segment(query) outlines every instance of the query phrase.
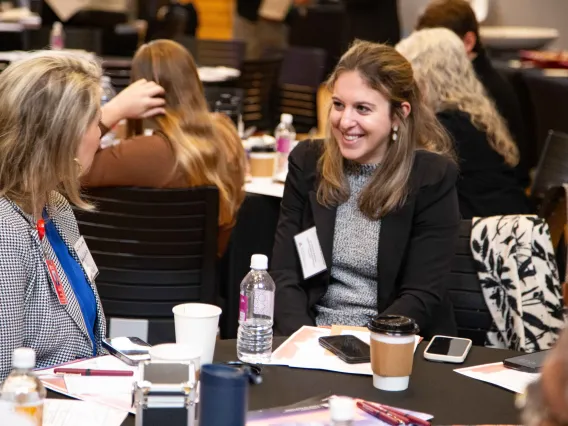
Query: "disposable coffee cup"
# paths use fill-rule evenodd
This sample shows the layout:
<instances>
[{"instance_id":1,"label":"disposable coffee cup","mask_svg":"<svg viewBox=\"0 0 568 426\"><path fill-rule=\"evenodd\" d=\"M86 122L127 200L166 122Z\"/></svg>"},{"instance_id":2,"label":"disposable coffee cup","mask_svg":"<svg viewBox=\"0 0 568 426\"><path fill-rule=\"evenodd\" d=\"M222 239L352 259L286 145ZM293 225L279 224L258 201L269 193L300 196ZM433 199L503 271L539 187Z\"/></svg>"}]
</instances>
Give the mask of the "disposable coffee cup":
<instances>
[{"instance_id":1,"label":"disposable coffee cup","mask_svg":"<svg viewBox=\"0 0 568 426\"><path fill-rule=\"evenodd\" d=\"M254 151L250 153L249 158L250 172L252 177L263 177L270 178L274 175L276 155L274 152L254 152Z\"/></svg>"},{"instance_id":2,"label":"disposable coffee cup","mask_svg":"<svg viewBox=\"0 0 568 426\"><path fill-rule=\"evenodd\" d=\"M220 315L222 311L219 307L213 305L197 303L188 303L173 307L176 343L190 346L201 352L201 365L212 364Z\"/></svg>"},{"instance_id":3,"label":"disposable coffee cup","mask_svg":"<svg viewBox=\"0 0 568 426\"><path fill-rule=\"evenodd\" d=\"M414 354L415 336L420 330L413 319L404 316L394 315L377 315L367 324L371 334L371 365L373 373L373 384L375 388L387 391L402 391L408 388L410 375L412 371Z\"/></svg>"}]
</instances>

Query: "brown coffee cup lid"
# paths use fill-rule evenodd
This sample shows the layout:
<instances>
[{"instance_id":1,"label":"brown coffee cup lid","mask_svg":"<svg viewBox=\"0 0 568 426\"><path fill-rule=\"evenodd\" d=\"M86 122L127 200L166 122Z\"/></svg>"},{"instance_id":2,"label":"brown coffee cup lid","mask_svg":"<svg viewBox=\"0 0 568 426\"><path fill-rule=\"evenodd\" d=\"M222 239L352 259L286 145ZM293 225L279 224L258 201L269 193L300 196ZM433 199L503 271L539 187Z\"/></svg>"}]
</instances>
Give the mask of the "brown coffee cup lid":
<instances>
[{"instance_id":1,"label":"brown coffee cup lid","mask_svg":"<svg viewBox=\"0 0 568 426\"><path fill-rule=\"evenodd\" d=\"M394 336L416 334L419 332L419 328L415 321L411 318L399 315L377 315L368 322L367 327L372 332L390 335L396 335Z\"/></svg>"}]
</instances>

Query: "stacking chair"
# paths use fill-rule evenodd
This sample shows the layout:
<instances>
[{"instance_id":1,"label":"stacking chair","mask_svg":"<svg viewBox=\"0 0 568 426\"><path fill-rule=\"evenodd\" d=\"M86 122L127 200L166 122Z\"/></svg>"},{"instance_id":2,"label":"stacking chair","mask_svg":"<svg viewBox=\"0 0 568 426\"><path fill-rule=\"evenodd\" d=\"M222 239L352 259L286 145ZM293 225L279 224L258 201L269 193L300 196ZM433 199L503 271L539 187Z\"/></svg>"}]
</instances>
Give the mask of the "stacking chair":
<instances>
[{"instance_id":1,"label":"stacking chair","mask_svg":"<svg viewBox=\"0 0 568 426\"><path fill-rule=\"evenodd\" d=\"M270 95L276 90L282 61L282 55L252 60L244 60L241 75L237 83L238 87L244 90L243 117L246 126L255 126L260 130L271 130L274 125L274 115Z\"/></svg>"},{"instance_id":2,"label":"stacking chair","mask_svg":"<svg viewBox=\"0 0 568 426\"><path fill-rule=\"evenodd\" d=\"M198 39L196 42L196 60L199 66L223 66L237 69L241 69L245 57L246 45L244 41L238 40L223 41L221 40L206 40Z\"/></svg>"},{"instance_id":3,"label":"stacking chair","mask_svg":"<svg viewBox=\"0 0 568 426\"><path fill-rule=\"evenodd\" d=\"M473 257L470 246L470 241L472 225L471 220L462 220L460 224L459 235L451 270L449 289L450 298L454 308L456 322L459 336L471 339L474 345L484 346L486 335L492 324L492 317L486 304L478 278Z\"/></svg>"},{"instance_id":4,"label":"stacking chair","mask_svg":"<svg viewBox=\"0 0 568 426\"><path fill-rule=\"evenodd\" d=\"M111 82L117 93L121 91L129 85L131 80L130 73L131 75L131 65L132 61L128 59L108 59L103 61L102 65L104 74L111 78Z\"/></svg>"},{"instance_id":5,"label":"stacking chair","mask_svg":"<svg viewBox=\"0 0 568 426\"><path fill-rule=\"evenodd\" d=\"M243 99L244 93L243 89L235 88L228 88L216 86L205 86L204 90L206 99L211 112L216 112L223 113L230 117L237 126L239 117L243 112Z\"/></svg>"},{"instance_id":6,"label":"stacking chair","mask_svg":"<svg viewBox=\"0 0 568 426\"><path fill-rule=\"evenodd\" d=\"M65 38L65 48L72 49L79 49L99 55L102 53L103 37L103 29L86 28L70 27L64 26ZM29 39L29 50L36 50L49 48L51 27L41 27L40 29L30 31L28 35Z\"/></svg>"},{"instance_id":7,"label":"stacking chair","mask_svg":"<svg viewBox=\"0 0 568 426\"><path fill-rule=\"evenodd\" d=\"M568 134L550 130L547 136L536 170L535 175L531 189L531 197L536 201L544 196L549 189L556 187L562 187L563 183L568 183Z\"/></svg>"},{"instance_id":8,"label":"stacking chair","mask_svg":"<svg viewBox=\"0 0 568 426\"><path fill-rule=\"evenodd\" d=\"M324 78L326 62L326 54L323 49L302 47L289 47L284 53L279 79L279 93L276 120L282 112L294 115L294 127L298 133L307 133L313 128L318 128L317 96L319 87Z\"/></svg>"},{"instance_id":9,"label":"stacking chair","mask_svg":"<svg viewBox=\"0 0 568 426\"><path fill-rule=\"evenodd\" d=\"M138 336L152 344L175 341L172 308L178 304L188 302L201 302L218 304L216 286L215 271L218 225L218 189L212 186L186 189L107 188L89 189L84 198L97 206L94 212L76 211L79 228L86 241L100 272L96 282L106 316L110 324L109 336L124 335Z\"/></svg>"}]
</instances>

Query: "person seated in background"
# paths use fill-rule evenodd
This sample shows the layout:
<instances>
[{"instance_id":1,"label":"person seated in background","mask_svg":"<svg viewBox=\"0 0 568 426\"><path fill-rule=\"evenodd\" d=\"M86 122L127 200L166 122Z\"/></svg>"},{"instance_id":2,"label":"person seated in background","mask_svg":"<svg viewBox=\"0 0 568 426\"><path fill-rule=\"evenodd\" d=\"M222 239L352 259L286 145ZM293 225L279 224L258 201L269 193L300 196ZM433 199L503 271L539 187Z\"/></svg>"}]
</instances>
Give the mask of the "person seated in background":
<instances>
[{"instance_id":1,"label":"person seated in background","mask_svg":"<svg viewBox=\"0 0 568 426\"><path fill-rule=\"evenodd\" d=\"M330 131L324 140L300 142L291 154L273 252L271 274L276 284L275 307L275 332L288 336L303 325L320 326L336 324L363 326L377 313L405 315L417 321L423 336L438 334L454 335L456 331L453 312L448 297L446 285L459 228L459 214L456 190L457 167L452 157L451 142L431 110L424 103L410 64L390 46L368 42L356 42L342 57L327 83L332 95L332 104L329 113ZM325 266L304 273L294 238L305 231L314 232L308 245L322 249Z\"/></svg>"},{"instance_id":2,"label":"person seated in background","mask_svg":"<svg viewBox=\"0 0 568 426\"><path fill-rule=\"evenodd\" d=\"M463 218L468 219L475 216L484 217L499 215L532 213L528 199L514 169L519 159L518 149L510 134L504 121L487 95L482 85L477 78L461 41L456 34L444 28L417 30L395 47L411 62L416 78L425 94L426 100L436 113L439 120L450 134L454 142L459 161L460 177L457 184L460 209Z\"/></svg>"},{"instance_id":3,"label":"person seated in background","mask_svg":"<svg viewBox=\"0 0 568 426\"><path fill-rule=\"evenodd\" d=\"M485 88L489 96L495 103L497 110L505 120L511 135L519 148L520 158L516 171L523 187L528 187L530 183L529 174L529 163L531 154L518 98L512 86L493 66L481 42L479 34L479 24L472 8L467 0L433 0L428 5L416 24L416 30L429 28L444 27L456 33L462 40L477 76Z\"/></svg>"},{"instance_id":4,"label":"person seated in background","mask_svg":"<svg viewBox=\"0 0 568 426\"><path fill-rule=\"evenodd\" d=\"M525 426L563 426L568 424L568 397L566 390L568 387L568 332L564 331L561 335L555 346L548 354L543 364L541 372L541 376L538 380L531 383L527 388L525 395L519 397L523 407L521 416L522 422Z\"/></svg>"},{"instance_id":5,"label":"person seated in background","mask_svg":"<svg viewBox=\"0 0 568 426\"><path fill-rule=\"evenodd\" d=\"M133 59L131 75L133 81L143 79L154 82L163 88L165 101L164 112L149 119L151 126L157 129L152 136L143 136L142 121L132 120L128 121L128 133L130 138L117 145L97 151L92 166L82 179L83 187L132 186L158 188L184 188L211 185L218 187L220 198L218 255L222 255L227 245L231 231L235 224L237 212L244 198L245 152L235 127L228 117L220 114L211 114L208 110L203 88L192 56L182 45L170 40L156 40L140 47Z\"/></svg>"},{"instance_id":6,"label":"person seated in background","mask_svg":"<svg viewBox=\"0 0 568 426\"><path fill-rule=\"evenodd\" d=\"M26 346L35 350L37 367L45 367L80 358L92 357L104 352L101 343L106 334L106 322L95 284L96 267L85 259L88 252L68 200L78 207L87 209L92 207L81 199L79 176L82 170L87 170L99 145L100 93L101 67L95 62L70 53L47 51L33 54L8 66L0 76L0 167L0 383L10 372L13 349Z\"/></svg>"}]
</instances>

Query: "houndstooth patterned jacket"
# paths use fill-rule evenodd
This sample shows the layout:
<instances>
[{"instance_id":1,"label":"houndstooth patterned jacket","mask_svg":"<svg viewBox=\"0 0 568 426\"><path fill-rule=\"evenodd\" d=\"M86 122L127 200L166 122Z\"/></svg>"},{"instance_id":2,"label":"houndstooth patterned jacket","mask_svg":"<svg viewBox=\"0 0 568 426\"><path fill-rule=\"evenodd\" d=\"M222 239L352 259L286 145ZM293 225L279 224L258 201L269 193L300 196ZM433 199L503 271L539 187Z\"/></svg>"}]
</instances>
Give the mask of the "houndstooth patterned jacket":
<instances>
[{"instance_id":1,"label":"houndstooth patterned jacket","mask_svg":"<svg viewBox=\"0 0 568 426\"><path fill-rule=\"evenodd\" d=\"M80 307L69 282L50 244L46 238L40 241L34 218L26 214L16 205L5 197L0 197L0 383L11 370L11 360L13 349L23 346L33 348L36 352L36 367L47 367L80 358L92 357L93 349ZM52 192L47 207L48 213L67 246L81 265L73 247L80 236L74 213L66 199L60 193ZM97 290L94 283L90 283L97 303L97 319L94 334L97 346L97 353L104 353L100 343L106 332L106 322ZM68 301L67 305L60 304L44 260L44 252L46 257L54 261Z\"/></svg>"}]
</instances>

